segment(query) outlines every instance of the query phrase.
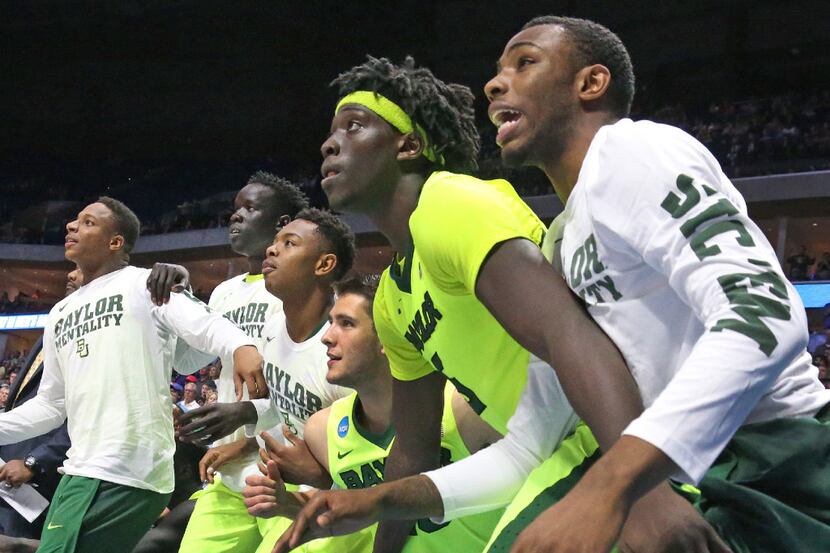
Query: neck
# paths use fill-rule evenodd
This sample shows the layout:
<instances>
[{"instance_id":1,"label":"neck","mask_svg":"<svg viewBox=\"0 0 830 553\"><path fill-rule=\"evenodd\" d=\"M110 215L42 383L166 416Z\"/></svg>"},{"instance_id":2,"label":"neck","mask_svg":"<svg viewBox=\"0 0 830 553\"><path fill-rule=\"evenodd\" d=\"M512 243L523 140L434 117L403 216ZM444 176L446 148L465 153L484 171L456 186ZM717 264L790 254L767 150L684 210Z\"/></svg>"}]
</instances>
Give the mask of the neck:
<instances>
[{"instance_id":1,"label":"neck","mask_svg":"<svg viewBox=\"0 0 830 553\"><path fill-rule=\"evenodd\" d=\"M333 295L330 287L326 281L311 289L298 290L294 297L282 298L288 336L296 343L301 343L308 339L320 326L328 318L328 314L333 304Z\"/></svg>"},{"instance_id":2,"label":"neck","mask_svg":"<svg viewBox=\"0 0 830 553\"><path fill-rule=\"evenodd\" d=\"M84 284L88 284L96 279L101 277L107 274L121 269L129 265L127 259L115 258L111 258L105 260L99 264L89 265L83 265L79 263L78 266L82 273L84 278Z\"/></svg>"},{"instance_id":3,"label":"neck","mask_svg":"<svg viewBox=\"0 0 830 553\"><path fill-rule=\"evenodd\" d=\"M360 410L361 424L371 432L379 434L385 432L391 424L392 406L392 382L388 367L384 367L383 370L374 371L379 377L355 387L360 399Z\"/></svg>"},{"instance_id":4,"label":"neck","mask_svg":"<svg viewBox=\"0 0 830 553\"><path fill-rule=\"evenodd\" d=\"M543 171L553 186L555 192L564 205L566 203L576 184L587 152L595 136L601 127L616 122L617 119L604 112L593 112L584 115L582 122L575 130L563 152L557 157L545 160L537 166Z\"/></svg>"},{"instance_id":5,"label":"neck","mask_svg":"<svg viewBox=\"0 0 830 553\"><path fill-rule=\"evenodd\" d=\"M247 256L248 266L248 271L249 275L257 275L261 274L262 270L262 264L264 260L264 256Z\"/></svg>"},{"instance_id":6,"label":"neck","mask_svg":"<svg viewBox=\"0 0 830 553\"><path fill-rule=\"evenodd\" d=\"M387 198L380 202L376 211L368 214L379 230L387 239L396 252L401 253L406 252L412 241L409 229L409 218L417 206L421 190L426 179L423 175L416 173L408 173L401 176L391 192L391 197Z\"/></svg>"}]
</instances>

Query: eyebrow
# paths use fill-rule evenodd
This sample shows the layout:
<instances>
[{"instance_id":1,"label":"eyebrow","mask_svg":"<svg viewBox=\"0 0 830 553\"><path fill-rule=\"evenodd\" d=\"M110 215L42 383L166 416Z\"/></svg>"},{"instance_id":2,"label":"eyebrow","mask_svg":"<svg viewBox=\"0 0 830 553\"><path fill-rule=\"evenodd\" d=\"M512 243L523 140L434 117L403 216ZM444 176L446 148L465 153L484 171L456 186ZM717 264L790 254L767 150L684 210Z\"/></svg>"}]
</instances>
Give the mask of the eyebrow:
<instances>
[{"instance_id":1,"label":"eyebrow","mask_svg":"<svg viewBox=\"0 0 830 553\"><path fill-rule=\"evenodd\" d=\"M510 45L507 50L502 57L503 57L509 54L514 50L523 46L529 46L540 50L542 49L539 45L534 42L527 40L516 42ZM497 71L500 71L502 67L501 65L501 61L497 59L496 64Z\"/></svg>"}]
</instances>

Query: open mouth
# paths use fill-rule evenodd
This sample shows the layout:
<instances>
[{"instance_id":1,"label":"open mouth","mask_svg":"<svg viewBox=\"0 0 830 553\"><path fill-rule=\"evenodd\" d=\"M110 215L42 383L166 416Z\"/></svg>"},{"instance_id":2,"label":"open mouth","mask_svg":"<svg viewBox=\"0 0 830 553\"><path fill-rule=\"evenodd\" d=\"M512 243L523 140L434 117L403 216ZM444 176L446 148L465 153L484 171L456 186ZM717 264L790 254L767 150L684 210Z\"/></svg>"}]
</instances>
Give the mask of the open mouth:
<instances>
[{"instance_id":1,"label":"open mouth","mask_svg":"<svg viewBox=\"0 0 830 553\"><path fill-rule=\"evenodd\" d=\"M328 368L332 368L334 364L342 359L341 357L333 355L334 354L327 353L328 358L327 364Z\"/></svg>"},{"instance_id":2,"label":"open mouth","mask_svg":"<svg viewBox=\"0 0 830 553\"><path fill-rule=\"evenodd\" d=\"M277 267L271 263L267 261L266 261L262 263L262 274L265 275L269 274L269 273L274 271L278 268Z\"/></svg>"},{"instance_id":3,"label":"open mouth","mask_svg":"<svg viewBox=\"0 0 830 553\"><path fill-rule=\"evenodd\" d=\"M498 128L496 139L496 143L501 146L508 140L519 123L523 116L519 111L511 109L498 109L491 116L491 120Z\"/></svg>"},{"instance_id":4,"label":"open mouth","mask_svg":"<svg viewBox=\"0 0 830 553\"><path fill-rule=\"evenodd\" d=\"M68 235L66 238L65 236L65 248L68 248L77 243L77 240L69 237Z\"/></svg>"}]
</instances>

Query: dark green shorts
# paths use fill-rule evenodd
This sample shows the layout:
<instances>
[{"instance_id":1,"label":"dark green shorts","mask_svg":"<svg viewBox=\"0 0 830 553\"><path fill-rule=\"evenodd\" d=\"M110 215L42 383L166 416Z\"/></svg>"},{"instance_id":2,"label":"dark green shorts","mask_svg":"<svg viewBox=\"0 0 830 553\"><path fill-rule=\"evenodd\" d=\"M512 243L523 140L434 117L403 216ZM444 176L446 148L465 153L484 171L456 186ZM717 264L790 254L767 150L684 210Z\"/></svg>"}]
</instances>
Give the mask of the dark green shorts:
<instances>
[{"instance_id":1,"label":"dark green shorts","mask_svg":"<svg viewBox=\"0 0 830 553\"><path fill-rule=\"evenodd\" d=\"M700 483L701 496L698 506L706 518L736 553L806 553L830 551L830 409L826 408L814 418L790 418L745 425L738 431Z\"/></svg>"},{"instance_id":2,"label":"dark green shorts","mask_svg":"<svg viewBox=\"0 0 830 553\"><path fill-rule=\"evenodd\" d=\"M150 491L79 476L64 475L54 495L46 519L37 553L122 553L131 551L161 513L169 500L170 494L161 494Z\"/></svg>"}]
</instances>

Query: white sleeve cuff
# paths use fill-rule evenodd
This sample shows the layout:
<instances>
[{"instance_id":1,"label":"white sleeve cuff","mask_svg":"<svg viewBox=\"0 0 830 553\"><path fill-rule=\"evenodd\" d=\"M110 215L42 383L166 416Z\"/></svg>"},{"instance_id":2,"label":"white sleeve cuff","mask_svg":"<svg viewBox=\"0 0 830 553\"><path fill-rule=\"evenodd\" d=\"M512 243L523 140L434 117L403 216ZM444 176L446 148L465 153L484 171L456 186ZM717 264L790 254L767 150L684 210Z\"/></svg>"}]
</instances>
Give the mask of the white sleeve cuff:
<instances>
[{"instance_id":1,"label":"white sleeve cuff","mask_svg":"<svg viewBox=\"0 0 830 553\"><path fill-rule=\"evenodd\" d=\"M641 415L641 416L630 423L622 434L639 438L651 444L659 449L665 454L677 465L678 470L669 477L680 482L695 485L700 481L711 464L703 461L700 455L696 455L681 442L675 440L665 428Z\"/></svg>"},{"instance_id":2,"label":"white sleeve cuff","mask_svg":"<svg viewBox=\"0 0 830 553\"><path fill-rule=\"evenodd\" d=\"M270 429L279 423L279 418L275 408L272 403L270 398L262 398L260 399L250 400L257 412L257 421L253 424L247 424L244 427L246 438L256 438L260 432Z\"/></svg>"}]
</instances>

